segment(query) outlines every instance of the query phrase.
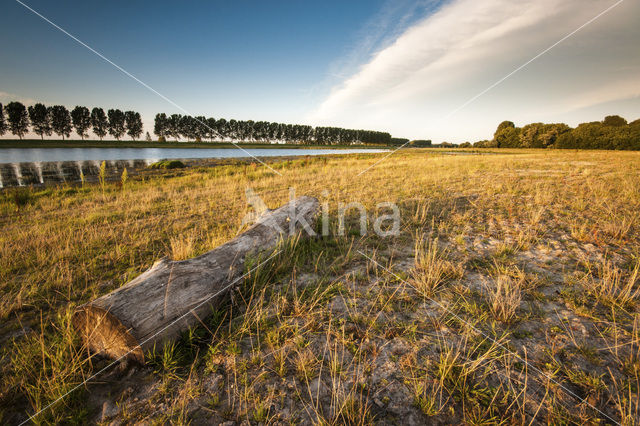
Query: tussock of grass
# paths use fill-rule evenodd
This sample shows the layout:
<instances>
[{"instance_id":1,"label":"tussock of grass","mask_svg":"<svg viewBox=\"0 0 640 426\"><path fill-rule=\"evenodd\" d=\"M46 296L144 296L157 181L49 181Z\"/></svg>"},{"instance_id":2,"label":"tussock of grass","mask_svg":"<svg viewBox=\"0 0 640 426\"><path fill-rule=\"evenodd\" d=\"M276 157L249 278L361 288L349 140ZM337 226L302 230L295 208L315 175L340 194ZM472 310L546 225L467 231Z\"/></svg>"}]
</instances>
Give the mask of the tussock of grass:
<instances>
[{"instance_id":1,"label":"tussock of grass","mask_svg":"<svg viewBox=\"0 0 640 426\"><path fill-rule=\"evenodd\" d=\"M607 260L603 260L597 267L597 278L590 274L582 281L585 290L599 301L605 304L626 307L636 302L640 293L640 284L639 280L640 276L640 264L636 264L631 273L626 273Z\"/></svg>"},{"instance_id":2,"label":"tussock of grass","mask_svg":"<svg viewBox=\"0 0 640 426\"><path fill-rule=\"evenodd\" d=\"M446 282L452 280L462 278L462 270L452 262L446 258L446 252L438 249L437 240L427 239L426 243L423 238L417 238L415 245L415 266L412 272L412 277L411 282L420 293L427 297L432 297L439 288Z\"/></svg>"},{"instance_id":3,"label":"tussock of grass","mask_svg":"<svg viewBox=\"0 0 640 426\"><path fill-rule=\"evenodd\" d=\"M516 318L516 312L520 305L522 298L521 287L522 289L522 280L517 281L506 275L499 275L493 280L485 282L485 290L487 294L489 307L491 313L495 319L506 323L511 321Z\"/></svg>"}]
</instances>

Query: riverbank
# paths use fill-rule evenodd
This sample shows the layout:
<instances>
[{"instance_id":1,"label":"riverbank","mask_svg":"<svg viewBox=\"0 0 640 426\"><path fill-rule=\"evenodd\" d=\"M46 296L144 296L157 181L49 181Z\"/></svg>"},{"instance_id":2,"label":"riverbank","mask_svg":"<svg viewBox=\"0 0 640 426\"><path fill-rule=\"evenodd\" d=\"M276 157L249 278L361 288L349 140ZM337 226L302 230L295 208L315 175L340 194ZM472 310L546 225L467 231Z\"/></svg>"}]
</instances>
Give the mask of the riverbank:
<instances>
[{"instance_id":1,"label":"riverbank","mask_svg":"<svg viewBox=\"0 0 640 426\"><path fill-rule=\"evenodd\" d=\"M159 155L157 159L137 160L122 160L50 161L24 162L0 163L0 191L23 187L43 187L62 184L70 186L74 186L97 182L101 179L105 181L121 181L124 173L128 179L139 175L143 179L147 176L164 172L156 170L164 167L154 167L163 163L172 162L172 169L206 168L224 166L238 166L279 164L283 162L289 162L301 157L310 158L316 151L304 150L310 154L300 155L285 155L291 151L278 150L271 152L284 155L277 155L255 157L221 158L175 158L167 159ZM344 150L337 150L327 154L319 154L319 156L332 155L330 156L358 155ZM365 151L364 155L370 154Z\"/></svg>"},{"instance_id":2,"label":"riverbank","mask_svg":"<svg viewBox=\"0 0 640 426\"><path fill-rule=\"evenodd\" d=\"M160 171L121 182L29 189L18 198L10 190L0 195L0 415L4 423L16 424L59 398L109 363L98 357L88 357L69 324L73 308L123 285L164 256L183 260L203 253L237 235L248 212L247 188L261 197L270 209L287 203L291 187L300 195L313 195L328 205L330 235L286 244L277 258L245 281L219 310L175 344L150 352L147 366L120 365L105 372L38 415L42 422L270 423L468 423L484 421L533 424L629 422L637 418L640 368L640 319L638 277L640 245L640 177L637 172L640 153L531 150L473 156L433 155L430 149L401 150L378 164L380 154L299 158L269 162L279 175L258 164L238 164ZM396 203L401 217L399 235L392 238L374 234L375 218L389 212L378 203ZM360 202L370 216L363 236L356 209L346 215L344 234L338 233L338 214L341 203Z\"/></svg>"}]
</instances>

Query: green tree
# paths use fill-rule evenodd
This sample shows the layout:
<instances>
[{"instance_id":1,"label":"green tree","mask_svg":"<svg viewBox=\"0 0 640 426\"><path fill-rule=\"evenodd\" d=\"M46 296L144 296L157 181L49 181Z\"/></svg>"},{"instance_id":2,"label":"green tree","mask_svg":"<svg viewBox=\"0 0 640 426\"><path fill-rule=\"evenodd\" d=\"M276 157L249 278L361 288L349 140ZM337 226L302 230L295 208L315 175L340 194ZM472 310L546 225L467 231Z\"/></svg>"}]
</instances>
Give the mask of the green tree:
<instances>
[{"instance_id":1,"label":"green tree","mask_svg":"<svg viewBox=\"0 0 640 426\"><path fill-rule=\"evenodd\" d=\"M216 131L223 141L226 138L228 134L227 129L227 123L226 119L222 118L221 118L216 121Z\"/></svg>"},{"instance_id":2,"label":"green tree","mask_svg":"<svg viewBox=\"0 0 640 426\"><path fill-rule=\"evenodd\" d=\"M543 130L539 137L541 144L543 148L551 148L555 147L558 138L562 135L566 133L571 132L572 128L564 123L555 123L553 124L548 124L543 127Z\"/></svg>"},{"instance_id":3,"label":"green tree","mask_svg":"<svg viewBox=\"0 0 640 426\"><path fill-rule=\"evenodd\" d=\"M195 124L193 117L186 115L182 116L178 122L178 126L179 130L178 133L183 136L189 141L193 139L195 141L195 128L194 124Z\"/></svg>"},{"instance_id":4,"label":"green tree","mask_svg":"<svg viewBox=\"0 0 640 426\"><path fill-rule=\"evenodd\" d=\"M93 131L101 140L106 136L108 128L108 120L106 114L102 108L94 107L91 112L91 123Z\"/></svg>"},{"instance_id":5,"label":"green tree","mask_svg":"<svg viewBox=\"0 0 640 426\"><path fill-rule=\"evenodd\" d=\"M174 137L176 141L180 138L181 134L181 128L180 124L182 120L182 116L179 114L173 114L168 117L166 125L165 134L168 137Z\"/></svg>"},{"instance_id":6,"label":"green tree","mask_svg":"<svg viewBox=\"0 0 640 426\"><path fill-rule=\"evenodd\" d=\"M28 131L29 125L29 120L27 110L25 106L22 103L13 101L6 105L8 127L12 134L17 135L21 140Z\"/></svg>"},{"instance_id":7,"label":"green tree","mask_svg":"<svg viewBox=\"0 0 640 426\"><path fill-rule=\"evenodd\" d=\"M38 103L33 106L29 106L28 110L29 116L32 126L33 131L37 134L41 136L41 139L43 139L45 135L50 136L52 132L51 118L50 113L47 107L41 103Z\"/></svg>"},{"instance_id":8,"label":"green tree","mask_svg":"<svg viewBox=\"0 0 640 426\"><path fill-rule=\"evenodd\" d=\"M206 123L207 125L205 134L211 143L212 142L214 137L215 139L218 135L217 130L217 121L215 118L209 117L211 118L207 118Z\"/></svg>"},{"instance_id":9,"label":"green tree","mask_svg":"<svg viewBox=\"0 0 640 426\"><path fill-rule=\"evenodd\" d=\"M520 128L515 127L514 123L510 121L504 121L500 123L494 135L494 142L497 147L520 147L520 138L519 138L521 130Z\"/></svg>"},{"instance_id":10,"label":"green tree","mask_svg":"<svg viewBox=\"0 0 640 426\"><path fill-rule=\"evenodd\" d=\"M83 141L86 136L88 131L91 126L91 116L90 112L88 108L83 106L76 106L71 112L71 117L73 126L75 129L76 133L80 136Z\"/></svg>"},{"instance_id":11,"label":"green tree","mask_svg":"<svg viewBox=\"0 0 640 426\"><path fill-rule=\"evenodd\" d=\"M238 132L238 123L235 119L231 119L227 122L226 129L226 135L233 141L237 138Z\"/></svg>"},{"instance_id":12,"label":"green tree","mask_svg":"<svg viewBox=\"0 0 640 426\"><path fill-rule=\"evenodd\" d=\"M141 119L141 115L137 112L133 111L127 111L124 113L125 119L125 125L126 133L134 140L140 137L143 131L143 124Z\"/></svg>"},{"instance_id":13,"label":"green tree","mask_svg":"<svg viewBox=\"0 0 640 426\"><path fill-rule=\"evenodd\" d=\"M107 113L108 121L108 132L119 141L121 137L125 134L125 115L121 110L117 109L109 109Z\"/></svg>"},{"instance_id":14,"label":"green tree","mask_svg":"<svg viewBox=\"0 0 640 426\"><path fill-rule=\"evenodd\" d=\"M619 127L627 125L627 120L617 115L612 115L610 116L606 116L604 120L603 121L603 125L608 126L615 127Z\"/></svg>"},{"instance_id":15,"label":"green tree","mask_svg":"<svg viewBox=\"0 0 640 426\"><path fill-rule=\"evenodd\" d=\"M51 122L52 131L62 137L62 140L70 136L72 129L71 121L71 117L69 112L65 106L60 105L56 105L50 108Z\"/></svg>"},{"instance_id":16,"label":"green tree","mask_svg":"<svg viewBox=\"0 0 640 426\"><path fill-rule=\"evenodd\" d=\"M167 115L164 113L159 113L155 115L154 124L154 135L158 136L159 140L166 140L167 120Z\"/></svg>"},{"instance_id":17,"label":"green tree","mask_svg":"<svg viewBox=\"0 0 640 426\"><path fill-rule=\"evenodd\" d=\"M194 124L195 130L195 138L197 142L201 142L206 136L207 138L209 134L208 127L207 118L203 116L198 116L194 118L195 122Z\"/></svg>"}]
</instances>

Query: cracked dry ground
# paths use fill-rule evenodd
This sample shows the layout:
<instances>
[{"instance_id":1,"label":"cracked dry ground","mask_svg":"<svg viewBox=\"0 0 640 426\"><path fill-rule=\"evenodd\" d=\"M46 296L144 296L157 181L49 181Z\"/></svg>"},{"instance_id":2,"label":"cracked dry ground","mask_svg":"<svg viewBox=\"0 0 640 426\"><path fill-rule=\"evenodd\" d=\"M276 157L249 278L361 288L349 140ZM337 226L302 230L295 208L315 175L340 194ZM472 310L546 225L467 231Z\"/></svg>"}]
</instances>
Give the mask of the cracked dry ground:
<instances>
[{"instance_id":1,"label":"cracked dry ground","mask_svg":"<svg viewBox=\"0 0 640 426\"><path fill-rule=\"evenodd\" d=\"M361 236L355 210L347 219L347 236L289 240L275 260L253 273L203 325L184 334L180 341L152 351L147 366L121 365L87 385L84 402L86 421L108 424L464 424L636 424L640 421L639 402L640 345L638 208L640 199L640 180L635 170L636 158L625 166L605 162L593 153L577 161L566 155L560 161L547 155L522 156L507 167L480 167L448 181L398 199L402 220L399 237ZM109 362L94 358L92 367L95 372ZM483 163L491 165L497 158L482 158ZM412 162L410 154L398 161Z\"/></svg>"}]
</instances>

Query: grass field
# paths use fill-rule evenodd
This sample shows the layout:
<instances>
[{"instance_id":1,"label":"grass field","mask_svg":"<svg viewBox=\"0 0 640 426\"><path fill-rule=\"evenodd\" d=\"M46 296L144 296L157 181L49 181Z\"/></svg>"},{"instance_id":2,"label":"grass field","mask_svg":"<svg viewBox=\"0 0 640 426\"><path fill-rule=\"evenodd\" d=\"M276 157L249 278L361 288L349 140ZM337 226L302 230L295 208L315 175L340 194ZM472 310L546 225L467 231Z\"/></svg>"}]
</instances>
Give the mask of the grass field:
<instances>
[{"instance_id":1,"label":"grass field","mask_svg":"<svg viewBox=\"0 0 640 426\"><path fill-rule=\"evenodd\" d=\"M394 202L401 208L401 234L393 238L360 233L355 210L348 217L346 235L288 241L273 261L255 271L202 326L185 333L180 341L152 351L147 366L119 365L105 371L32 419L38 423L178 423L419 424L640 423L640 237L640 152L503 150L490 155L452 156L429 150L401 150L361 176L355 176L382 156L374 154L309 158L271 163L282 177L259 165L234 165L159 172L105 185L64 186L20 192L6 191L0 195L0 423L20 423L109 364L106 360L88 356L69 325L74 307L121 286L165 255L179 260L203 253L235 236L247 211L245 189L250 186L271 208L287 203L291 186L298 195L313 195L330 206L332 230L336 230L338 203L361 202L375 220L377 202Z\"/></svg>"}]
</instances>

